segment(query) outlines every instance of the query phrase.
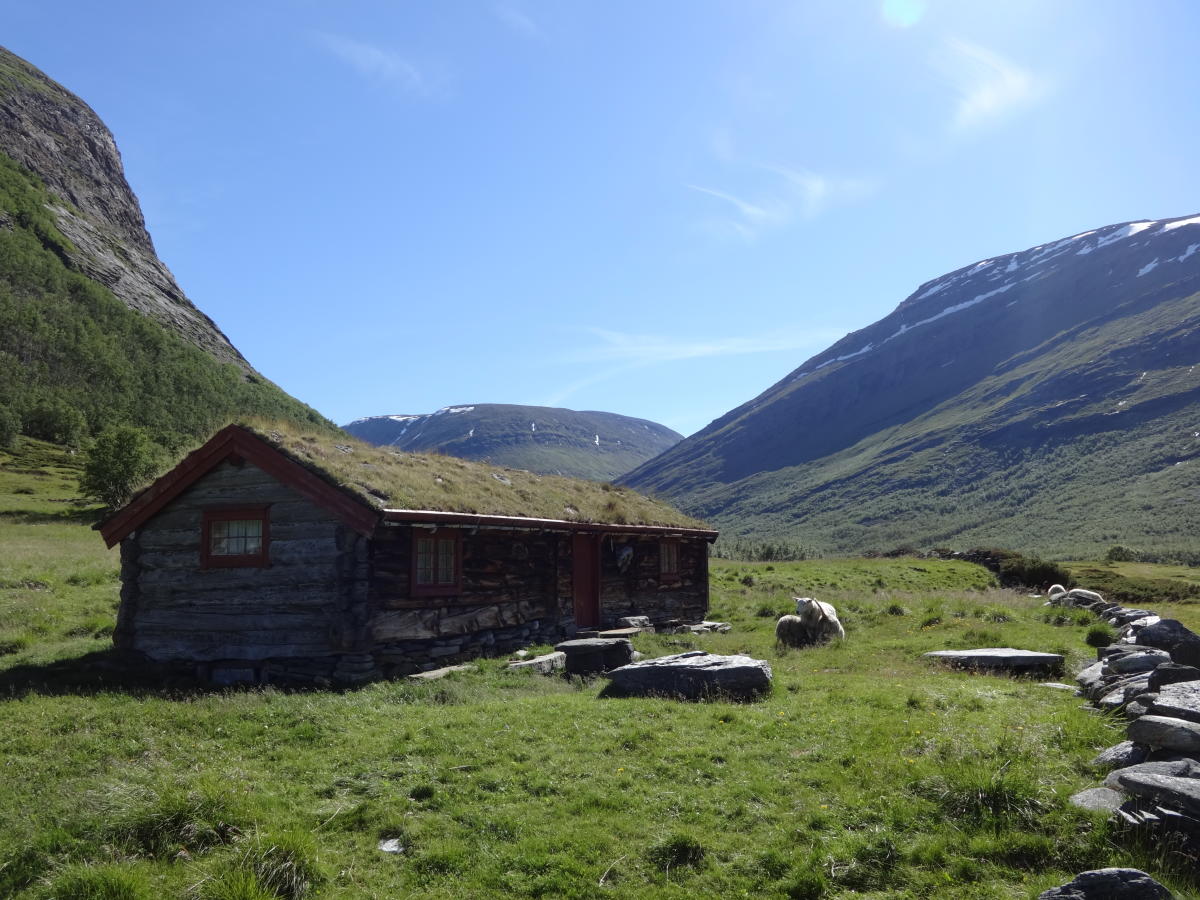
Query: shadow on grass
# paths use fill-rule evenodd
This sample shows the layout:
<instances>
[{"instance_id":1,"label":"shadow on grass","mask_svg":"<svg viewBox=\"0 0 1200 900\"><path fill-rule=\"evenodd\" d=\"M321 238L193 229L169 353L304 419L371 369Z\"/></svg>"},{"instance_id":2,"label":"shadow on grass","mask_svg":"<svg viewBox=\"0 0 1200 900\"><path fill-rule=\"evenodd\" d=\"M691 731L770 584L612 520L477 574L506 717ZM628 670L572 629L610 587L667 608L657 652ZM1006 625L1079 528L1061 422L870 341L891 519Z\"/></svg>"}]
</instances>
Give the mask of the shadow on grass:
<instances>
[{"instance_id":1,"label":"shadow on grass","mask_svg":"<svg viewBox=\"0 0 1200 900\"><path fill-rule=\"evenodd\" d=\"M93 506L81 507L72 505L59 511L49 512L34 510L13 509L0 511L0 521L21 525L60 524L92 525L101 520L107 512L106 508Z\"/></svg>"},{"instance_id":2,"label":"shadow on grass","mask_svg":"<svg viewBox=\"0 0 1200 900\"><path fill-rule=\"evenodd\" d=\"M38 664L22 664L0 671L0 699L11 699L29 694L50 695L89 695L112 692L124 692L134 695L173 697L218 692L225 689L182 676L179 671L148 662L141 655L113 649L86 654L82 656Z\"/></svg>"}]
</instances>

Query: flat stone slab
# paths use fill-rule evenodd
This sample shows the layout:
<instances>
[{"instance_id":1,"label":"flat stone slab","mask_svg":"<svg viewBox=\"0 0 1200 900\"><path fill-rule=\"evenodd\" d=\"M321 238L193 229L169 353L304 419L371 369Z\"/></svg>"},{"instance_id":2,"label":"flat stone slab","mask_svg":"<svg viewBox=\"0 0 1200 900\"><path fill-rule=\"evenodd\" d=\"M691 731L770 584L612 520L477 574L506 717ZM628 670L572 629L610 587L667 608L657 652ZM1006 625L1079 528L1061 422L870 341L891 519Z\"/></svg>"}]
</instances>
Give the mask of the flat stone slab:
<instances>
[{"instance_id":1,"label":"flat stone slab","mask_svg":"<svg viewBox=\"0 0 1200 900\"><path fill-rule=\"evenodd\" d=\"M1105 659L1105 667L1113 673L1122 675L1135 674L1152 671L1160 664L1170 662L1170 654L1165 651L1154 648L1143 648L1124 653L1111 655Z\"/></svg>"},{"instance_id":2,"label":"flat stone slab","mask_svg":"<svg viewBox=\"0 0 1200 900\"><path fill-rule=\"evenodd\" d=\"M1200 723L1190 722L1185 720L1151 714L1141 716L1130 723L1127 732L1128 739L1155 747L1187 754L1200 753Z\"/></svg>"},{"instance_id":3,"label":"flat stone slab","mask_svg":"<svg viewBox=\"0 0 1200 900\"><path fill-rule=\"evenodd\" d=\"M564 653L566 657L565 670L567 674L580 675L594 675L616 668L630 662L634 651L631 643L628 639L616 638L597 638L566 640L554 646L555 651Z\"/></svg>"},{"instance_id":4,"label":"flat stone slab","mask_svg":"<svg viewBox=\"0 0 1200 900\"><path fill-rule=\"evenodd\" d=\"M1121 782L1122 788L1131 794L1146 799L1196 815L1200 815L1200 779L1192 777L1182 777L1151 773L1133 773L1122 778Z\"/></svg>"},{"instance_id":5,"label":"flat stone slab","mask_svg":"<svg viewBox=\"0 0 1200 900\"><path fill-rule=\"evenodd\" d=\"M1174 895L1149 875L1139 870L1127 868L1108 868L1084 872L1068 883L1048 890L1038 895L1038 900L1175 900Z\"/></svg>"},{"instance_id":6,"label":"flat stone slab","mask_svg":"<svg viewBox=\"0 0 1200 900\"><path fill-rule=\"evenodd\" d=\"M466 664L453 665L412 674L406 677L416 680L436 680L441 679L452 673L456 672L472 670L476 668L474 664L464 663Z\"/></svg>"},{"instance_id":7,"label":"flat stone slab","mask_svg":"<svg viewBox=\"0 0 1200 900\"><path fill-rule=\"evenodd\" d=\"M598 633L598 637L602 639L629 639L644 632L641 627L631 627L603 630Z\"/></svg>"},{"instance_id":8,"label":"flat stone slab","mask_svg":"<svg viewBox=\"0 0 1200 900\"><path fill-rule=\"evenodd\" d=\"M1200 776L1200 762L1186 757L1179 757L1172 760L1162 760L1139 763L1115 770L1109 773L1103 782L1104 786L1117 790L1126 789L1121 779L1127 776L1145 774L1152 774L1194 779Z\"/></svg>"},{"instance_id":9,"label":"flat stone slab","mask_svg":"<svg viewBox=\"0 0 1200 900\"><path fill-rule=\"evenodd\" d=\"M1159 689L1158 694L1150 708L1151 715L1170 717L1200 723L1200 682L1190 681L1164 685Z\"/></svg>"},{"instance_id":10,"label":"flat stone slab","mask_svg":"<svg viewBox=\"0 0 1200 900\"><path fill-rule=\"evenodd\" d=\"M924 653L924 657L937 659L956 667L974 670L989 671L1003 671L1021 674L1034 673L1053 673L1061 670L1064 662L1063 655L1010 648L984 648L971 650L943 650Z\"/></svg>"},{"instance_id":11,"label":"flat stone slab","mask_svg":"<svg viewBox=\"0 0 1200 900\"><path fill-rule=\"evenodd\" d=\"M542 674L550 674L565 668L567 658L565 652L556 651L531 658L517 660L509 663L507 668L511 670L530 670Z\"/></svg>"},{"instance_id":12,"label":"flat stone slab","mask_svg":"<svg viewBox=\"0 0 1200 900\"><path fill-rule=\"evenodd\" d=\"M724 656L698 651L684 653L635 662L613 670L606 675L611 679L610 691L622 695L679 697L686 699L700 699L706 697L729 697L739 699L750 699L769 690L772 675L768 662L741 655Z\"/></svg>"}]
</instances>

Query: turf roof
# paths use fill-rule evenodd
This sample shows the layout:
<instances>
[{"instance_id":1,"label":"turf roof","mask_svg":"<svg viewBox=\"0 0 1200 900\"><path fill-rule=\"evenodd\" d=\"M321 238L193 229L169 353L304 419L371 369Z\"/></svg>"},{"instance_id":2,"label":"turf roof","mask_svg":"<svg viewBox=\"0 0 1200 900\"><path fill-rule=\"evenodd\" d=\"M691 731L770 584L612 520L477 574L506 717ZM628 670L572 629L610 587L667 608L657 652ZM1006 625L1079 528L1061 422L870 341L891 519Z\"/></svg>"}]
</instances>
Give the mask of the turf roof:
<instances>
[{"instance_id":1,"label":"turf roof","mask_svg":"<svg viewBox=\"0 0 1200 900\"><path fill-rule=\"evenodd\" d=\"M560 476L544 475L441 455L408 453L371 445L345 435L301 431L286 422L242 426L314 473L342 489L350 491L377 508L440 511L567 520L579 522L704 528L705 524L687 516L667 504L622 487Z\"/></svg>"}]
</instances>

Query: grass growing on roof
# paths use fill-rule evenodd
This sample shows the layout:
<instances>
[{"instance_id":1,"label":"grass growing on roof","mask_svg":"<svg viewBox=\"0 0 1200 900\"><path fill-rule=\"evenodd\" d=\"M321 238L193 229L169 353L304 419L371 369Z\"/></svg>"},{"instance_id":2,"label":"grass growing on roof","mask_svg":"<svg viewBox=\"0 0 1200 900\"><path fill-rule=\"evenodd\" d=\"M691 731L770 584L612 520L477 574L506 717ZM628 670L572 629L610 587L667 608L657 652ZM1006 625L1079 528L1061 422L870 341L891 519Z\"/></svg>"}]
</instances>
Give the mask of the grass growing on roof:
<instances>
[{"instance_id":1,"label":"grass growing on roof","mask_svg":"<svg viewBox=\"0 0 1200 900\"><path fill-rule=\"evenodd\" d=\"M45 520L29 512L71 506L64 480L30 475L31 495L0 489L0 541L23 544L20 566L46 587L0 587L5 626L29 635L28 647L0 658L0 752L6 789L0 793L0 895L28 900L69 895L171 898L590 897L1026 898L1087 868L1128 864L1148 870L1182 897L1197 894L1197 876L1161 847L1128 847L1102 819L1068 807L1069 794L1100 782L1087 763L1096 751L1123 738L1121 723L1083 711L1077 697L1027 681L959 673L924 662L921 651L987 642L1066 653L1075 667L1092 656L1077 620L1048 618L1040 600L987 587L988 574L965 564L900 559L758 564L714 562L712 617L734 624L729 634L639 636L635 644L649 656L700 648L767 658L776 674L771 695L752 704L599 698L602 683L510 673L495 659L439 682L391 682L349 691L99 689L81 669L78 683L39 688L37 676L107 645L107 639L70 635L101 600L111 621L117 556L79 519ZM789 610L791 594L809 594L836 604L849 632L845 644L799 651L773 648L774 614ZM1159 604L1160 611L1200 628L1200 606ZM72 575L91 570L105 575L98 584ZM395 839L401 853L380 852L384 839Z\"/></svg>"},{"instance_id":2,"label":"grass growing on roof","mask_svg":"<svg viewBox=\"0 0 1200 900\"><path fill-rule=\"evenodd\" d=\"M684 515L668 505L623 487L494 466L443 455L405 453L371 445L344 435L317 434L301 431L289 424L256 422L253 429L303 465L323 471L339 485L352 489L374 505L404 509L427 509L480 514L532 517L586 522L691 527L704 527L703 523Z\"/></svg>"}]
</instances>

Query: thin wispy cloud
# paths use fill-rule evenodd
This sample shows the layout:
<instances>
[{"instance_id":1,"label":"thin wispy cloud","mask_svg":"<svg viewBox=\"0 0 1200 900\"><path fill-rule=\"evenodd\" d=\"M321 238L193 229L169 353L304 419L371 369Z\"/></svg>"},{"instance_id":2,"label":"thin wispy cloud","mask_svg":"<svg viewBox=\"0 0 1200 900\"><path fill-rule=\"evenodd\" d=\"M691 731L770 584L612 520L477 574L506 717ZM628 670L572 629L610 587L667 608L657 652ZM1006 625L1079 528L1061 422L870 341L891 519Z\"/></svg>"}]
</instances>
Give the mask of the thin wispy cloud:
<instances>
[{"instance_id":1,"label":"thin wispy cloud","mask_svg":"<svg viewBox=\"0 0 1200 900\"><path fill-rule=\"evenodd\" d=\"M843 335L843 331L825 329L736 336L685 338L674 335L661 335L621 332L603 329L591 329L592 343L563 354L556 361L573 366L596 365L600 367L576 381L561 385L556 391L542 400L542 405L557 406L579 391L598 383L631 373L657 364L720 357L775 352L800 351L815 352Z\"/></svg>"},{"instance_id":2,"label":"thin wispy cloud","mask_svg":"<svg viewBox=\"0 0 1200 900\"><path fill-rule=\"evenodd\" d=\"M1041 94L1043 86L1033 73L990 49L958 38L949 38L936 62L958 97L950 128L955 132L972 132L988 126L1035 102Z\"/></svg>"},{"instance_id":3,"label":"thin wispy cloud","mask_svg":"<svg viewBox=\"0 0 1200 900\"><path fill-rule=\"evenodd\" d=\"M639 334L592 328L591 333L598 342L570 355L575 362L602 361L648 364L671 361L794 350L823 344L842 335L831 332L819 332L773 333L745 336L729 336L698 338L683 338L672 335Z\"/></svg>"},{"instance_id":4,"label":"thin wispy cloud","mask_svg":"<svg viewBox=\"0 0 1200 900\"><path fill-rule=\"evenodd\" d=\"M707 229L714 232L735 235L748 242L753 241L765 231L790 224L797 220L812 220L834 206L864 198L877 188L875 183L867 179L827 176L807 170L777 165L760 164L753 167L772 176L751 200L729 192L695 184L687 184L688 188L722 201L726 208L726 215L706 219L704 223Z\"/></svg>"},{"instance_id":5,"label":"thin wispy cloud","mask_svg":"<svg viewBox=\"0 0 1200 900\"><path fill-rule=\"evenodd\" d=\"M493 6L493 11L497 18L516 34L529 39L544 39L544 33L536 21L520 10L508 4L497 4Z\"/></svg>"},{"instance_id":6,"label":"thin wispy cloud","mask_svg":"<svg viewBox=\"0 0 1200 900\"><path fill-rule=\"evenodd\" d=\"M431 92L431 85L420 69L411 61L397 52L368 43L325 32L315 32L317 42L339 60L347 64L363 76L402 90L406 93L418 96L428 96Z\"/></svg>"}]
</instances>

